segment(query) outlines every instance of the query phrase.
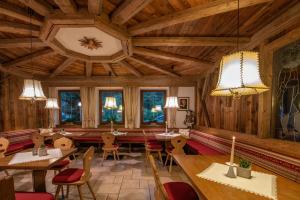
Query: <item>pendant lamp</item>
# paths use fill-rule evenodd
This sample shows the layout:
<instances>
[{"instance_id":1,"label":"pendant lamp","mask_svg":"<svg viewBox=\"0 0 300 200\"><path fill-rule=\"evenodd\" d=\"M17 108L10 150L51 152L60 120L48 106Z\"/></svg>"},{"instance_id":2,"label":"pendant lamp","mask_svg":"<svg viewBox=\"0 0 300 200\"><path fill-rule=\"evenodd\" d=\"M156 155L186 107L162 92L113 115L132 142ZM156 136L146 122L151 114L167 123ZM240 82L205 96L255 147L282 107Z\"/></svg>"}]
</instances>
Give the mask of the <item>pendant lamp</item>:
<instances>
[{"instance_id":1,"label":"pendant lamp","mask_svg":"<svg viewBox=\"0 0 300 200\"><path fill-rule=\"evenodd\" d=\"M59 109L58 102L56 98L48 98L46 102L45 110L46 109L51 109L56 110L54 109Z\"/></svg>"},{"instance_id":2,"label":"pendant lamp","mask_svg":"<svg viewBox=\"0 0 300 200\"><path fill-rule=\"evenodd\" d=\"M34 80L26 79L25 81L24 79L24 84L23 91L19 98L21 100L39 101L43 100L47 100L47 99L43 92L40 81L36 80Z\"/></svg>"},{"instance_id":3,"label":"pendant lamp","mask_svg":"<svg viewBox=\"0 0 300 200\"><path fill-rule=\"evenodd\" d=\"M43 100L47 100L47 99L44 94L42 89L41 82L37 80L24 79L24 85L22 94L20 95L19 99L23 100L38 101ZM32 25L31 21L32 15L32 11L29 7L28 12L30 16L30 25ZM31 53L33 52L32 49L32 38L34 37L31 37ZM32 64L32 56L31 58L31 66ZM32 34L32 28L31 30L31 36Z\"/></svg>"},{"instance_id":4,"label":"pendant lamp","mask_svg":"<svg viewBox=\"0 0 300 200\"><path fill-rule=\"evenodd\" d=\"M111 96L106 97L105 99L105 103L104 108L109 109L117 109L118 107L116 102L116 98L115 97L111 95ZM109 72L110 80L110 87L111 85L111 72Z\"/></svg>"},{"instance_id":5,"label":"pendant lamp","mask_svg":"<svg viewBox=\"0 0 300 200\"><path fill-rule=\"evenodd\" d=\"M220 63L219 72L219 77L216 88L211 92L211 96L233 96L235 99L243 95L248 95L257 94L270 90L262 81L260 76L259 65L259 53L252 51L239 51L239 0L238 1L237 39L237 51L231 54L223 56Z\"/></svg>"},{"instance_id":6,"label":"pendant lamp","mask_svg":"<svg viewBox=\"0 0 300 200\"><path fill-rule=\"evenodd\" d=\"M163 107L166 108L177 108L179 107L178 102L178 98L175 96L171 96L167 97L165 106Z\"/></svg>"}]
</instances>

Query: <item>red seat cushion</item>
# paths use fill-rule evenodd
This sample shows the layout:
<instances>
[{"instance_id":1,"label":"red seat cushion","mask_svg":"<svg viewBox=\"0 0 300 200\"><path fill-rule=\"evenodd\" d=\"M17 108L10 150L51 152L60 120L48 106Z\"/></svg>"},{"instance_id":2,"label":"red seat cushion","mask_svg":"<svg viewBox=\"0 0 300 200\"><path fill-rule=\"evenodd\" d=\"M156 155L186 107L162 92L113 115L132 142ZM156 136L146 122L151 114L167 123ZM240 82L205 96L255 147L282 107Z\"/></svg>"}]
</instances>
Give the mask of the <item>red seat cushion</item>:
<instances>
[{"instance_id":1,"label":"red seat cushion","mask_svg":"<svg viewBox=\"0 0 300 200\"><path fill-rule=\"evenodd\" d=\"M187 145L193 150L197 152L198 154L207 155L222 155L222 153L215 150L198 142L193 140L189 140L188 142L187 140Z\"/></svg>"},{"instance_id":2,"label":"red seat cushion","mask_svg":"<svg viewBox=\"0 0 300 200\"><path fill-rule=\"evenodd\" d=\"M54 184L57 183L72 183L77 181L80 180L81 177L84 171L83 169L71 168L70 168L62 171L54 177L52 181Z\"/></svg>"},{"instance_id":3,"label":"red seat cushion","mask_svg":"<svg viewBox=\"0 0 300 200\"><path fill-rule=\"evenodd\" d=\"M50 168L55 169L60 169L65 167L71 162L68 160L62 160L60 161Z\"/></svg>"},{"instance_id":4,"label":"red seat cushion","mask_svg":"<svg viewBox=\"0 0 300 200\"><path fill-rule=\"evenodd\" d=\"M188 184L184 182L170 182L163 184L163 185L167 193L168 197L169 200L197 200L199 199L197 194L192 187Z\"/></svg>"},{"instance_id":5,"label":"red seat cushion","mask_svg":"<svg viewBox=\"0 0 300 200\"><path fill-rule=\"evenodd\" d=\"M162 146L159 144L152 143L148 143L147 146L149 149L156 150L162 149Z\"/></svg>"},{"instance_id":6,"label":"red seat cushion","mask_svg":"<svg viewBox=\"0 0 300 200\"><path fill-rule=\"evenodd\" d=\"M174 148L175 147L170 146L166 148L166 151L169 153L171 153Z\"/></svg>"},{"instance_id":7,"label":"red seat cushion","mask_svg":"<svg viewBox=\"0 0 300 200\"><path fill-rule=\"evenodd\" d=\"M28 192L16 192L15 195L16 200L54 200L54 196L53 195L48 193Z\"/></svg>"},{"instance_id":8,"label":"red seat cushion","mask_svg":"<svg viewBox=\"0 0 300 200\"><path fill-rule=\"evenodd\" d=\"M119 142L123 142L124 144L124 142L129 143L144 143L145 141L144 137L140 136L120 136L122 137L118 137L117 139Z\"/></svg>"},{"instance_id":9,"label":"red seat cushion","mask_svg":"<svg viewBox=\"0 0 300 200\"><path fill-rule=\"evenodd\" d=\"M13 152L23 150L24 147L22 143L16 143L14 144L10 144L7 149L6 153L8 154Z\"/></svg>"},{"instance_id":10,"label":"red seat cushion","mask_svg":"<svg viewBox=\"0 0 300 200\"><path fill-rule=\"evenodd\" d=\"M26 140L21 143L22 144L24 149L31 148L35 145L34 144L32 140Z\"/></svg>"}]
</instances>

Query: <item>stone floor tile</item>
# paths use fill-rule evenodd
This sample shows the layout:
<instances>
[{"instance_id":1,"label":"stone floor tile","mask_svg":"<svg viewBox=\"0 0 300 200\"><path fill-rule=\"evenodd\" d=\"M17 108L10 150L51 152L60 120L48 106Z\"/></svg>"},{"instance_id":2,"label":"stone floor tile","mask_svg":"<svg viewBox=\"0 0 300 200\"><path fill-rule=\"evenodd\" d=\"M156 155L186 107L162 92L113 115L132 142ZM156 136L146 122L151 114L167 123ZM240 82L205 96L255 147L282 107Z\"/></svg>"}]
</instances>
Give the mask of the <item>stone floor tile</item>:
<instances>
[{"instance_id":1,"label":"stone floor tile","mask_svg":"<svg viewBox=\"0 0 300 200\"><path fill-rule=\"evenodd\" d=\"M121 189L118 200L150 200L150 198L149 189Z\"/></svg>"}]
</instances>

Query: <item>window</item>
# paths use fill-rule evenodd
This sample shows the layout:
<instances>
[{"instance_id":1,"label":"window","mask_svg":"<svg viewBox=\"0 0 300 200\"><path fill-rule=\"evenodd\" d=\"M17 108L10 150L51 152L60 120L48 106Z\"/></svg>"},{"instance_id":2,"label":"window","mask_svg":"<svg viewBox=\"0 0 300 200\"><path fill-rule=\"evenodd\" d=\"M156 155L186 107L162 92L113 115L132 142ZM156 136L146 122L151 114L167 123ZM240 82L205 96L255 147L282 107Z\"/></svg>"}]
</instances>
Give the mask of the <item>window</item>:
<instances>
[{"instance_id":1,"label":"window","mask_svg":"<svg viewBox=\"0 0 300 200\"><path fill-rule=\"evenodd\" d=\"M111 120L113 120L113 122L119 124L123 124L124 122L124 112L123 95L123 91L121 90L102 90L100 91L99 91L100 109L100 123L102 124L106 124L110 123ZM105 105L106 97L114 97L116 100L116 106L118 106L114 109L109 109L104 107Z\"/></svg>"},{"instance_id":2,"label":"window","mask_svg":"<svg viewBox=\"0 0 300 200\"><path fill-rule=\"evenodd\" d=\"M141 112L142 114L141 119L141 123L144 124L163 124L166 118L166 114L164 110L164 106L166 97L166 91L164 90L142 90L141 93Z\"/></svg>"},{"instance_id":3,"label":"window","mask_svg":"<svg viewBox=\"0 0 300 200\"><path fill-rule=\"evenodd\" d=\"M60 118L61 124L81 124L81 118L82 120L81 111L81 106L80 91L76 90L71 90L67 91L61 90L59 93L60 113Z\"/></svg>"}]
</instances>

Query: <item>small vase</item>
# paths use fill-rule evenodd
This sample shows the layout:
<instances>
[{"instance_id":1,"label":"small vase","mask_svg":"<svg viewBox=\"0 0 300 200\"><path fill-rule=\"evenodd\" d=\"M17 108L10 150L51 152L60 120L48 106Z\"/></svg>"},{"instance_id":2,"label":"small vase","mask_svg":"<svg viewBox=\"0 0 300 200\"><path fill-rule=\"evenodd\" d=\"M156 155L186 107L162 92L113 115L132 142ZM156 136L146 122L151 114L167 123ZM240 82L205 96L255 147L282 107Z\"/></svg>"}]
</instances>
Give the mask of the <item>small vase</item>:
<instances>
[{"instance_id":1,"label":"small vase","mask_svg":"<svg viewBox=\"0 0 300 200\"><path fill-rule=\"evenodd\" d=\"M46 156L47 154L47 149L45 148L40 148L39 151L39 156Z\"/></svg>"},{"instance_id":2,"label":"small vase","mask_svg":"<svg viewBox=\"0 0 300 200\"><path fill-rule=\"evenodd\" d=\"M237 176L249 179L251 178L251 167L247 168L237 167Z\"/></svg>"}]
</instances>

